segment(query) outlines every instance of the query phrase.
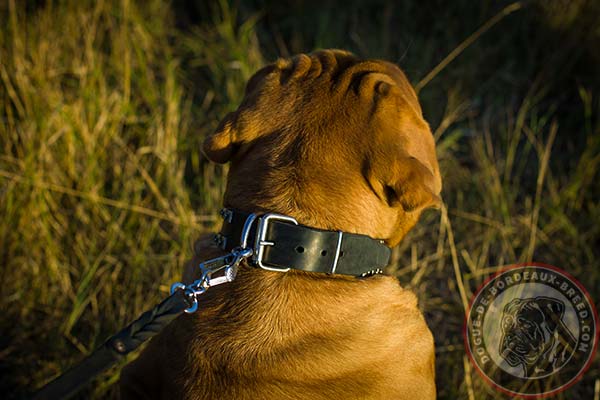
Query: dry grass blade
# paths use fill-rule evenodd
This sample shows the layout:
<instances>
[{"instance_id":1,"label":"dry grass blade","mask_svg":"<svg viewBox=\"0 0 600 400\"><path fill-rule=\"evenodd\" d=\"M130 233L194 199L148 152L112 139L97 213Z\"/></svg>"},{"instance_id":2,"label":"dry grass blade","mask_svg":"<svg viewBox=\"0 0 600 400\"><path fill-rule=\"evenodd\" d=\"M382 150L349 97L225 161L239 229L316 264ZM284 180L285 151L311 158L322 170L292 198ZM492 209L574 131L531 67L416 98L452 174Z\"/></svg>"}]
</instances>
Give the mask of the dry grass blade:
<instances>
[{"instance_id":1,"label":"dry grass blade","mask_svg":"<svg viewBox=\"0 0 600 400\"><path fill-rule=\"evenodd\" d=\"M469 302L468 299L470 296L467 295L459 262L457 249L452 228L450 221L448 217L448 213L447 209L445 205L443 205L441 215L441 224L445 225L447 234L448 242L450 249L455 278L459 291L460 298L465 313L468 309Z\"/></svg>"},{"instance_id":2,"label":"dry grass blade","mask_svg":"<svg viewBox=\"0 0 600 400\"><path fill-rule=\"evenodd\" d=\"M423 78L415 85L415 90L418 94L423 87L424 87L461 53L481 36L500 21L510 14L522 8L523 6L522 2L516 2L507 6L497 14L485 23L447 55L446 57Z\"/></svg>"},{"instance_id":3,"label":"dry grass blade","mask_svg":"<svg viewBox=\"0 0 600 400\"><path fill-rule=\"evenodd\" d=\"M183 219L151 209L139 206L128 204L124 202L107 198L93 193L88 193L54 184L45 182L36 182L20 175L5 171L0 169L0 176L18 182L31 185L35 187L49 190L65 194L87 200L94 203L103 204L108 206L133 212L173 223L173 224L187 226L197 229L201 229L201 225L198 224L198 221L212 221L216 219L215 215L195 216L193 220Z\"/></svg>"},{"instance_id":4,"label":"dry grass blade","mask_svg":"<svg viewBox=\"0 0 600 400\"><path fill-rule=\"evenodd\" d=\"M474 392L473 383L471 378L471 374L472 368L467 356L465 355L463 358L464 377L467 390L468 399L471 400L475 400L475 396Z\"/></svg>"},{"instance_id":5,"label":"dry grass blade","mask_svg":"<svg viewBox=\"0 0 600 400\"><path fill-rule=\"evenodd\" d=\"M533 256L536 244L536 236L538 229L538 224L541 205L541 197L549 162L552 146L557 133L558 127L556 121L553 121L550 129L550 133L542 154L540 154L538 178L536 184L536 189L534 201L534 205L531 220L531 231L526 256L526 261L530 262L533 261Z\"/></svg>"}]
</instances>

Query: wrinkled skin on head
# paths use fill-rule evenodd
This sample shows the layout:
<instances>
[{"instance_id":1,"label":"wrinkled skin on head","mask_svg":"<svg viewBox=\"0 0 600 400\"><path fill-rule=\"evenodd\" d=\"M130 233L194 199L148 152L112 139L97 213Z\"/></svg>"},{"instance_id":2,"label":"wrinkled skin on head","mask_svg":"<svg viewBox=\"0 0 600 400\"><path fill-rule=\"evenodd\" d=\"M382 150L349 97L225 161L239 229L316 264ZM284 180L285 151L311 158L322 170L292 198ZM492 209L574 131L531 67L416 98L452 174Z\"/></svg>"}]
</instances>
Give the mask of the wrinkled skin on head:
<instances>
[{"instance_id":1,"label":"wrinkled skin on head","mask_svg":"<svg viewBox=\"0 0 600 400\"><path fill-rule=\"evenodd\" d=\"M204 151L211 160L222 163L231 162L224 206L250 211L268 211L292 215L301 223L319 228L365 234L384 240L391 246L395 246L415 223L425 208L439 206L441 181L433 137L424 119L415 93L401 70L393 64L379 60L362 61L347 52L327 50L278 61L258 71L249 81L243 102L236 111L227 115L214 134L205 139Z\"/></svg>"}]
</instances>

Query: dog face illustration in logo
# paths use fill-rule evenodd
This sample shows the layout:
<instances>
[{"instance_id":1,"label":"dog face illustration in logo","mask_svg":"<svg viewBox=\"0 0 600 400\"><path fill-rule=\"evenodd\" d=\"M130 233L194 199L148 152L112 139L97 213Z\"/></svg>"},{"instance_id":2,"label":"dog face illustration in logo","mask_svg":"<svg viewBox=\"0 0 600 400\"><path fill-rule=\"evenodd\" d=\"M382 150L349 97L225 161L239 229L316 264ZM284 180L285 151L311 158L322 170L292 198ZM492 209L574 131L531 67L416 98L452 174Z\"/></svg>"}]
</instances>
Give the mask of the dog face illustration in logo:
<instances>
[{"instance_id":1,"label":"dog face illustration in logo","mask_svg":"<svg viewBox=\"0 0 600 400\"><path fill-rule=\"evenodd\" d=\"M576 343L572 333L563 321L565 306L563 302L552 298L539 296L534 298L514 299L504 307L501 321L502 335L500 343L500 354L511 367L522 366L524 377L537 378L545 377L557 371L567 362L575 349Z\"/></svg>"}]
</instances>

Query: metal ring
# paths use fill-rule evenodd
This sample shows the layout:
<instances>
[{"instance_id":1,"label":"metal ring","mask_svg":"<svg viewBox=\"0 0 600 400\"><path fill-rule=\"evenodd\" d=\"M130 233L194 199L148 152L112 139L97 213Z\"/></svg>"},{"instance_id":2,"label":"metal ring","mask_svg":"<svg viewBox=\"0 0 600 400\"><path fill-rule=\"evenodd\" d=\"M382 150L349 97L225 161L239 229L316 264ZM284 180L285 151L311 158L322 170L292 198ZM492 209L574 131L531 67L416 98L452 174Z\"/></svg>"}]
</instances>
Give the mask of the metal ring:
<instances>
[{"instance_id":1,"label":"metal ring","mask_svg":"<svg viewBox=\"0 0 600 400\"><path fill-rule=\"evenodd\" d=\"M247 217L247 218L244 224L240 241L240 246L243 250L247 248L247 243L250 232L252 225L257 218L256 214L252 213Z\"/></svg>"},{"instance_id":2,"label":"metal ring","mask_svg":"<svg viewBox=\"0 0 600 400\"><path fill-rule=\"evenodd\" d=\"M170 295L174 294L176 290L180 289L184 290L186 289L186 285L181 282L176 282L172 284L170 288Z\"/></svg>"},{"instance_id":3,"label":"metal ring","mask_svg":"<svg viewBox=\"0 0 600 400\"><path fill-rule=\"evenodd\" d=\"M183 290L185 295L188 300L192 302L192 305L188 308L183 311L186 313L194 313L198 308L198 302L196 296L205 292L207 289L200 287L199 291L191 288L180 282L176 282L171 285L170 290L170 295L174 294L178 290Z\"/></svg>"},{"instance_id":4,"label":"metal ring","mask_svg":"<svg viewBox=\"0 0 600 400\"><path fill-rule=\"evenodd\" d=\"M192 297L193 301L192 305L187 309L184 310L184 312L190 314L196 312L198 308L198 302L195 297Z\"/></svg>"}]
</instances>

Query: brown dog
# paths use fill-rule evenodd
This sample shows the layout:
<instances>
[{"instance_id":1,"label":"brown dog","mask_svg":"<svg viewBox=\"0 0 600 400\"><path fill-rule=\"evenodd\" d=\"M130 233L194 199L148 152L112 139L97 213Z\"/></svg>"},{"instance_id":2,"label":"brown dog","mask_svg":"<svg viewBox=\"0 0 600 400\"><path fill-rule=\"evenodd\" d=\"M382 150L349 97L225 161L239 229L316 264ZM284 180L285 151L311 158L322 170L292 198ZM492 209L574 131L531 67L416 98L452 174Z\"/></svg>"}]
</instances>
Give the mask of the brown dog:
<instances>
[{"instance_id":1,"label":"brown dog","mask_svg":"<svg viewBox=\"0 0 600 400\"><path fill-rule=\"evenodd\" d=\"M215 133L206 139L203 150L210 159L220 163L231 162L224 206L256 213L275 212L292 216L305 225L322 229L365 234L395 246L418 219L424 208L438 205L441 182L433 139L414 92L400 68L385 61L362 61L345 51L328 50L281 60L258 71L248 82L244 99L238 110L226 116ZM378 275L364 279L299 271L273 272L242 265L235 281L210 289L201 299L198 312L180 317L154 339L137 360L123 370L121 382L123 398L252 399L427 399L435 398L433 341L412 293L402 289L394 278ZM196 245L197 253L185 273L187 283L197 277L197 263L224 253L208 239Z\"/></svg>"}]
</instances>

